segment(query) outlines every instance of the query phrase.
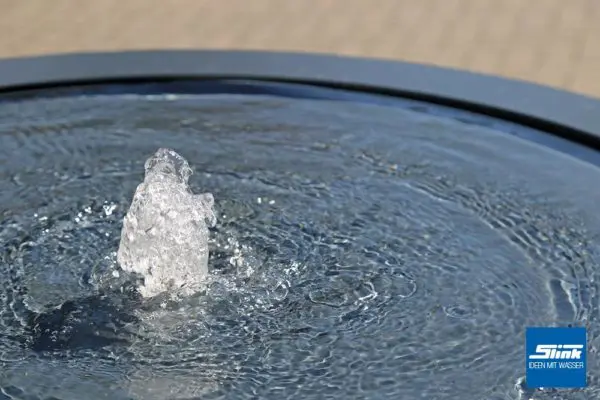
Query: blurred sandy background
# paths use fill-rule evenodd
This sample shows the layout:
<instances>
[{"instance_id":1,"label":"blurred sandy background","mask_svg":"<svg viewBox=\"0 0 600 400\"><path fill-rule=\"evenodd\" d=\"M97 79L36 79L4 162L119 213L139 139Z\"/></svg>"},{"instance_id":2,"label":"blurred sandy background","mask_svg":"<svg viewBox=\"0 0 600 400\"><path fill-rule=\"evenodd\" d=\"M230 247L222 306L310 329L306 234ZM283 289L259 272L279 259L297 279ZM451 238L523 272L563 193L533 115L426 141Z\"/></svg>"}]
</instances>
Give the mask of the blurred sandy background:
<instances>
[{"instance_id":1,"label":"blurred sandy background","mask_svg":"<svg viewBox=\"0 0 600 400\"><path fill-rule=\"evenodd\" d=\"M0 58L61 52L169 48L254 49L322 52L396 59L454 67L532 81L600 97L600 0L211 0L0 0Z\"/></svg>"}]
</instances>

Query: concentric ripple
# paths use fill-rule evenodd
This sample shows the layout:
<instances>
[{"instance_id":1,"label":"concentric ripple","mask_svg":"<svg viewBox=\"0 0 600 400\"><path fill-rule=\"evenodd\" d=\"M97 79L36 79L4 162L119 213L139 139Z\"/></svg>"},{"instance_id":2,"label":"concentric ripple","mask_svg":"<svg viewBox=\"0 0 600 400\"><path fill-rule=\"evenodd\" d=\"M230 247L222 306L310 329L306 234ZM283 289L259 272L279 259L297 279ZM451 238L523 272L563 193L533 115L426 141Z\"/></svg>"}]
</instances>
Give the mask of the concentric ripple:
<instances>
[{"instance_id":1,"label":"concentric ripple","mask_svg":"<svg viewBox=\"0 0 600 400\"><path fill-rule=\"evenodd\" d=\"M594 167L485 127L397 108L244 96L119 96L115 95L24 101L0 105L0 270L0 397L145 399L236 398L401 398L456 399L593 398L599 395L598 246L600 219L594 209L600 194L600 175ZM133 277L122 272L115 261L122 220L134 191L143 176L143 162L160 147L171 147L188 159L195 171L190 181L195 192L212 192L219 222L211 232L211 276L204 291L182 301L167 297L144 301L131 292ZM588 389L578 392L528 392L523 384L523 341L526 326L587 325L590 342Z\"/></svg>"}]
</instances>

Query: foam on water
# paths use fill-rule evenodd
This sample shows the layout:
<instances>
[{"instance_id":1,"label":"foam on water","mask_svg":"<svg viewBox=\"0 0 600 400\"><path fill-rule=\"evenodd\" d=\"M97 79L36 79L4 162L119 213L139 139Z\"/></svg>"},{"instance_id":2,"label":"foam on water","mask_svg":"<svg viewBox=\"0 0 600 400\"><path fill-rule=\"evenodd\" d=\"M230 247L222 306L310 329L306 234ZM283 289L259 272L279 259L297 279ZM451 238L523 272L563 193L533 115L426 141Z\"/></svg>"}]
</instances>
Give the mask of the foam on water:
<instances>
[{"instance_id":1,"label":"foam on water","mask_svg":"<svg viewBox=\"0 0 600 400\"><path fill-rule=\"evenodd\" d=\"M203 280L208 275L208 227L216 225L216 217L213 211L214 200L211 193L193 194L188 185L188 181L192 171L187 161L173 150L162 148L145 162L145 179L137 188L130 208L124 219L117 259L124 271L137 273L143 276L145 282L138 288L143 297L152 297L167 291L177 291L187 295L198 290Z\"/></svg>"}]
</instances>

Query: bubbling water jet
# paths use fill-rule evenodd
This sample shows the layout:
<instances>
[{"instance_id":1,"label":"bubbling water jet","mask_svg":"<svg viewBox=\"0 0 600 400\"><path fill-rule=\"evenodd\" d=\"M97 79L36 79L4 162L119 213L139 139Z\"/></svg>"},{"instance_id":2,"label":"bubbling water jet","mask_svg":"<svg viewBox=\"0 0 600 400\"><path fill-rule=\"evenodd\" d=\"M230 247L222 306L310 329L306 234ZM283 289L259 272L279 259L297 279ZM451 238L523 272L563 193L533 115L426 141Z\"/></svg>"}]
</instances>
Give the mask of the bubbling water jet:
<instances>
[{"instance_id":1,"label":"bubbling water jet","mask_svg":"<svg viewBox=\"0 0 600 400\"><path fill-rule=\"evenodd\" d=\"M199 290L208 273L208 250L209 228L216 224L216 217L213 210L214 200L211 193L193 194L188 184L192 171L187 161L173 150L161 148L145 162L145 179L137 188L130 207L124 219L117 260L123 270L139 274L143 277L144 283L139 286L138 290L143 297L153 297L165 292L176 291L184 295L190 295Z\"/></svg>"}]
</instances>

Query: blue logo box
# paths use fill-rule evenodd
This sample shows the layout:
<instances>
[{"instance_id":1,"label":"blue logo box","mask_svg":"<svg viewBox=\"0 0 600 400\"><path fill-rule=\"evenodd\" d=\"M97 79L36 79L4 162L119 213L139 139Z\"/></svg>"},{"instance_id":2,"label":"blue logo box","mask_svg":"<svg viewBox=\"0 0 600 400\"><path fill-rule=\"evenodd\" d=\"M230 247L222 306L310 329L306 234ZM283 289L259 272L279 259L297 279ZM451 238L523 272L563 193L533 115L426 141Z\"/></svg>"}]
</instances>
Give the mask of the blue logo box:
<instances>
[{"instance_id":1,"label":"blue logo box","mask_svg":"<svg viewBox=\"0 0 600 400\"><path fill-rule=\"evenodd\" d=\"M587 366L587 340L586 329L581 327L566 328L558 327L532 327L526 329L526 385L530 388L582 388L586 386Z\"/></svg>"}]
</instances>

